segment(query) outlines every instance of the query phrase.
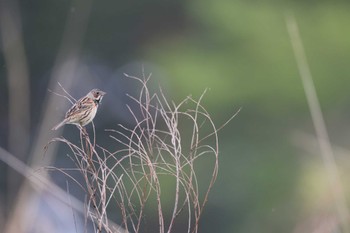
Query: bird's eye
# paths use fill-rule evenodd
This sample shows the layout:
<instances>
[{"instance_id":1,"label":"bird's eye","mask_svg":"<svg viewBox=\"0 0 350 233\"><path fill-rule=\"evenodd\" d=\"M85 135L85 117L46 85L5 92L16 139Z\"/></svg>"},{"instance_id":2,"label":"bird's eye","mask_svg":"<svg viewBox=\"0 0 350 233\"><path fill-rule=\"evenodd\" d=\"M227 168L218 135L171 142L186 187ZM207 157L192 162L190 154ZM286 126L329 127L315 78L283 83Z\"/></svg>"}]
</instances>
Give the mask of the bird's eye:
<instances>
[{"instance_id":1,"label":"bird's eye","mask_svg":"<svg viewBox=\"0 0 350 233\"><path fill-rule=\"evenodd\" d=\"M97 90L96 94L99 95L100 94Z\"/></svg>"}]
</instances>

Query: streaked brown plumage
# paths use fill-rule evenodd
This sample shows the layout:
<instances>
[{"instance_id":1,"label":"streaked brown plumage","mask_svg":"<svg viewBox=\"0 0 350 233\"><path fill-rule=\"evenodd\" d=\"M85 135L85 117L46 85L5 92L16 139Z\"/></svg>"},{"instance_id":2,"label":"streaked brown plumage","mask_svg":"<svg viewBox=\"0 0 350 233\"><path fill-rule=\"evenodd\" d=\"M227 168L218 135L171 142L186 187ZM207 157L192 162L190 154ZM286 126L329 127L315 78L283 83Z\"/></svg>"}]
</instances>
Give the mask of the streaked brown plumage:
<instances>
[{"instance_id":1,"label":"streaked brown plumage","mask_svg":"<svg viewBox=\"0 0 350 233\"><path fill-rule=\"evenodd\" d=\"M92 89L88 94L77 101L67 112L65 116L65 119L54 127L53 126L52 130L56 130L62 126L66 124L72 124L80 126L84 126L90 123L94 118L96 114L98 107L99 103L100 104L103 97L106 93L98 89Z\"/></svg>"}]
</instances>

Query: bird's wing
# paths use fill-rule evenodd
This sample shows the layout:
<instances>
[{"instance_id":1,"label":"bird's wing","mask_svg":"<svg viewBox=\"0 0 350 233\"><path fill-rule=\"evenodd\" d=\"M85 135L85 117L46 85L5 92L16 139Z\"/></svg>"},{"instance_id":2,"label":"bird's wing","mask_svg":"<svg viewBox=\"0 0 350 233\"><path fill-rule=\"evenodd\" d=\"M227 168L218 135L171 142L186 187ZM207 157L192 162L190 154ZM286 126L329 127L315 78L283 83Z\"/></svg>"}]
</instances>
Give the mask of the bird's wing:
<instances>
[{"instance_id":1,"label":"bird's wing","mask_svg":"<svg viewBox=\"0 0 350 233\"><path fill-rule=\"evenodd\" d=\"M91 107L91 104L94 104L92 99L91 99L86 96L77 101L67 112L65 118L68 118L72 116L72 115L76 115L79 114L87 109Z\"/></svg>"}]
</instances>

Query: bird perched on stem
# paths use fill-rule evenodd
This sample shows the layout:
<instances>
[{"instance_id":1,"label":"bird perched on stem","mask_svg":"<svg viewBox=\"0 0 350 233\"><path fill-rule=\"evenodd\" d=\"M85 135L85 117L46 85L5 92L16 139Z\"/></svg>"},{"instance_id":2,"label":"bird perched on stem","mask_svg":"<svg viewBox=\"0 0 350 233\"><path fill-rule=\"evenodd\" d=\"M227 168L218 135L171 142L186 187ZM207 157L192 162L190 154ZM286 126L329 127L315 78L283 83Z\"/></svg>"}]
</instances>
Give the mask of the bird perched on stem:
<instances>
[{"instance_id":1,"label":"bird perched on stem","mask_svg":"<svg viewBox=\"0 0 350 233\"><path fill-rule=\"evenodd\" d=\"M88 94L77 101L67 112L64 120L52 128L52 130L56 130L62 126L66 124L73 124L82 127L90 123L94 118L96 114L99 104L100 104L103 97L106 93L98 89L92 89Z\"/></svg>"}]
</instances>

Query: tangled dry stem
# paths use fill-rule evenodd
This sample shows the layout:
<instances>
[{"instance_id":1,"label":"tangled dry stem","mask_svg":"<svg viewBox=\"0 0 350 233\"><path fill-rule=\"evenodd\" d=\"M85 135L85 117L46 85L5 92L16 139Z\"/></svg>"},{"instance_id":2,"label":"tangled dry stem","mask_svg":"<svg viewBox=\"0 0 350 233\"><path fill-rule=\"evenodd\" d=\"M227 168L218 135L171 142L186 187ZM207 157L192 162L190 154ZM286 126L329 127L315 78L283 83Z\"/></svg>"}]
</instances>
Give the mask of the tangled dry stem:
<instances>
[{"instance_id":1,"label":"tangled dry stem","mask_svg":"<svg viewBox=\"0 0 350 233\"><path fill-rule=\"evenodd\" d=\"M158 229L160 233L173 232L175 226L187 224L187 232L198 232L199 221L211 190L218 174L218 130L215 126L209 114L201 104L202 96L197 101L190 97L177 104L168 101L161 89L159 94L151 93L147 85L151 75L142 79L124 74L129 78L136 80L142 86L138 97L128 96L136 102L139 109L128 108L135 122L133 129L119 124L120 130L110 129L106 130L111 138L122 148L116 151L110 151L96 144L95 128L91 139L84 128L80 128L80 145L75 144L64 138L55 138L52 142L63 142L69 147L72 153L71 157L77 168L84 178L84 184L79 184L85 191L87 195L87 215L95 224L96 232L141 232L146 223L146 212L150 213L151 205L155 203ZM118 228L110 224L107 207L117 207L121 218L121 225L124 229ZM203 160L206 164L205 171L209 175L207 181L203 176L199 177L196 164ZM171 203L163 193L170 190L174 190ZM69 176L68 171L60 170ZM173 185L169 189L169 183Z\"/></svg>"}]
</instances>

